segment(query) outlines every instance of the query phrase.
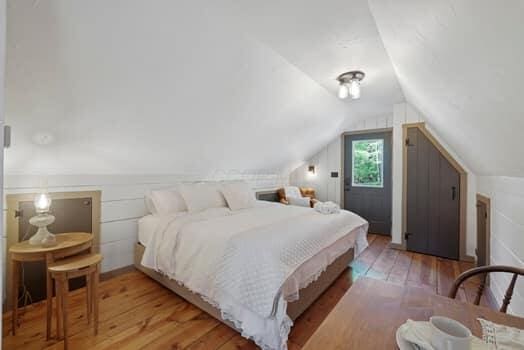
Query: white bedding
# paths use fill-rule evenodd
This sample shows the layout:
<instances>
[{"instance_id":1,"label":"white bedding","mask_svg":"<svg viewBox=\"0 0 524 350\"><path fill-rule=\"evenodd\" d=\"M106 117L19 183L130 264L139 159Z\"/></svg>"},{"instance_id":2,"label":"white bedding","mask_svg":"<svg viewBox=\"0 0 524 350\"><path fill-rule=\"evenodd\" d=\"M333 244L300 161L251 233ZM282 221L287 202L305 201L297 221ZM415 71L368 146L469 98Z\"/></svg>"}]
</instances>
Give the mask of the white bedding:
<instances>
[{"instance_id":1,"label":"white bedding","mask_svg":"<svg viewBox=\"0 0 524 350\"><path fill-rule=\"evenodd\" d=\"M222 317L231 321L242 331L242 335L252 339L264 349L286 349L287 338L292 322L286 314L287 302L298 298L298 291L312 282L339 256L354 246L356 256L367 246L366 235L368 223L355 214L345 211L330 215L323 215L310 208L294 207L259 201L254 208L232 211L227 208L213 208L195 214L175 215L159 218L154 233L148 238L142 264L163 273L187 287L221 310Z\"/></svg>"}]
</instances>

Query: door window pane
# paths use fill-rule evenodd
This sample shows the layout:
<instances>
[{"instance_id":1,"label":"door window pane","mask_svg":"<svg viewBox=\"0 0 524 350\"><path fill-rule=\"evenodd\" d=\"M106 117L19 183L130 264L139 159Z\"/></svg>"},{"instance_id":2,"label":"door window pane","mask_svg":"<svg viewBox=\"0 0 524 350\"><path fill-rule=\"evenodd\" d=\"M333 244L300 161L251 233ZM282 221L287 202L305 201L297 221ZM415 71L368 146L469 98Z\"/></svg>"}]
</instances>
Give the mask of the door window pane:
<instances>
[{"instance_id":1,"label":"door window pane","mask_svg":"<svg viewBox=\"0 0 524 350\"><path fill-rule=\"evenodd\" d=\"M352 186L359 187L366 187L383 188L383 147L384 149L383 139L372 139L368 140L352 140Z\"/></svg>"}]
</instances>

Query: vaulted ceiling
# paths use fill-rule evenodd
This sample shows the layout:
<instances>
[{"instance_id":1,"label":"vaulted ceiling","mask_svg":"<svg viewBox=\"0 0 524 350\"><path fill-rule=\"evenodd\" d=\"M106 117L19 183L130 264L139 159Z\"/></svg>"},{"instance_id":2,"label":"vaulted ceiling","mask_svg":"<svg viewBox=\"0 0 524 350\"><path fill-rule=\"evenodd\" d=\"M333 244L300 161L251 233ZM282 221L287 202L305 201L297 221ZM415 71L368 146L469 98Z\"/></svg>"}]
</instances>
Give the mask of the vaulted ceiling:
<instances>
[{"instance_id":1,"label":"vaulted ceiling","mask_svg":"<svg viewBox=\"0 0 524 350\"><path fill-rule=\"evenodd\" d=\"M6 121L13 126L13 145L6 155L7 173L172 173L222 170L283 169L313 154L354 120L392 113L392 104L406 100L422 112L432 127L479 174L524 175L524 162L517 161L520 142L514 131L524 128L524 103L519 90L524 77L523 2L514 0L501 3L488 0L374 0L284 1L206 0L184 1L153 0L104 1L9 0L7 18ZM360 101L336 99L337 75L351 69L365 70Z\"/></svg>"},{"instance_id":2,"label":"vaulted ceiling","mask_svg":"<svg viewBox=\"0 0 524 350\"><path fill-rule=\"evenodd\" d=\"M338 83L335 78L342 73L352 70L363 70L366 76L362 83L363 94L359 100L348 99L344 101L351 115L358 118L374 117L392 113L392 104L402 102L404 98L393 68L380 37L374 20L366 0L332 0L328 1L308 0L289 0L285 1L273 0L259 1L219 0L218 3L223 12L232 14L248 32L272 48L334 95L338 93Z\"/></svg>"}]
</instances>

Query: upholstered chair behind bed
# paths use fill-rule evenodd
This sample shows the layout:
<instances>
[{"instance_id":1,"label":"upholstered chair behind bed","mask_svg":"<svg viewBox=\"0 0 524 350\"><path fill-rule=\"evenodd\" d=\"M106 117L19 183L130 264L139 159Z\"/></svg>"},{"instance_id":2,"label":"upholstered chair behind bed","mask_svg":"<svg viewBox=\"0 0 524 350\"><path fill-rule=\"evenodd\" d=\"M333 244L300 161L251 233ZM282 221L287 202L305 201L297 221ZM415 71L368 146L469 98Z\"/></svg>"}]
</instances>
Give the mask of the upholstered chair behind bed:
<instances>
[{"instance_id":1,"label":"upholstered chair behind bed","mask_svg":"<svg viewBox=\"0 0 524 350\"><path fill-rule=\"evenodd\" d=\"M306 197L310 199L310 207L313 207L314 205L317 201L315 193L315 191L313 188L303 187L299 187L297 192L296 190L297 196L299 195L303 198L307 198ZM289 199L286 195L286 188L282 188L281 188L277 191L279 198L280 202L284 204L289 205L290 203ZM290 186L288 187L287 188L288 190L294 187Z\"/></svg>"}]
</instances>

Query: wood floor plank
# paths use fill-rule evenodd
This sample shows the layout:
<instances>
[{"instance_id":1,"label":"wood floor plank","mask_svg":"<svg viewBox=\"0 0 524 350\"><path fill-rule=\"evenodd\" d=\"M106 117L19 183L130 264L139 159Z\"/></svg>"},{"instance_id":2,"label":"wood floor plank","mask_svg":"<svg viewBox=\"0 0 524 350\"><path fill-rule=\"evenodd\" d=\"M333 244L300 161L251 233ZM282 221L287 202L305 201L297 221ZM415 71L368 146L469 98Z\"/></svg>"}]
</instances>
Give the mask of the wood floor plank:
<instances>
[{"instance_id":1,"label":"wood floor plank","mask_svg":"<svg viewBox=\"0 0 524 350\"><path fill-rule=\"evenodd\" d=\"M112 319L100 322L99 327L99 335L94 338L92 327L83 326L82 330L73 335L70 339L70 343L74 349L89 349L106 339L116 335L135 325L140 322L147 322L153 315L165 310L173 309L174 306L185 302L175 295L171 294L160 297L156 297L148 302L138 306L129 305L129 310ZM45 350L56 350L61 349L61 343L56 343Z\"/></svg>"},{"instance_id":2,"label":"wood floor plank","mask_svg":"<svg viewBox=\"0 0 524 350\"><path fill-rule=\"evenodd\" d=\"M390 282L400 284L405 284L407 279L412 260L413 256L412 252L404 251L399 251L397 258L387 280Z\"/></svg>"},{"instance_id":3,"label":"wood floor plank","mask_svg":"<svg viewBox=\"0 0 524 350\"><path fill-rule=\"evenodd\" d=\"M432 292L436 293L437 282L436 279L436 258L432 256L429 256L417 253L413 253L412 263L411 264L407 279L407 284L420 287Z\"/></svg>"},{"instance_id":4,"label":"wood floor plank","mask_svg":"<svg viewBox=\"0 0 524 350\"><path fill-rule=\"evenodd\" d=\"M234 330L227 326L221 323L220 323L209 332L186 348L186 349L191 350L214 350L225 344L227 342L237 334Z\"/></svg>"},{"instance_id":5,"label":"wood floor plank","mask_svg":"<svg viewBox=\"0 0 524 350\"><path fill-rule=\"evenodd\" d=\"M187 348L187 347L209 332L218 325L218 321L205 313L201 313L201 314L193 318L182 323L181 324L176 331L164 334L158 337L141 349L147 350L182 349Z\"/></svg>"},{"instance_id":6,"label":"wood floor plank","mask_svg":"<svg viewBox=\"0 0 524 350\"><path fill-rule=\"evenodd\" d=\"M301 346L303 346L335 306L341 298L350 287L352 283L352 279L351 270L348 270L340 276L328 290L323 293L317 301L313 304L296 320L289 336L289 340Z\"/></svg>"},{"instance_id":7,"label":"wood floor plank","mask_svg":"<svg viewBox=\"0 0 524 350\"><path fill-rule=\"evenodd\" d=\"M100 286L100 315L99 334L94 336L92 327L88 327L85 317L85 290L78 290L70 293L70 348L77 350L92 349L104 350L157 349L221 350L238 349L245 350L258 349L253 342L240 336L237 332L216 320L138 271L131 271L102 282ZM389 237L377 235L369 235L370 246L348 268L295 323L289 336L288 349L297 350L304 345L357 278L364 275L400 284L416 285L440 294L446 294L454 279L463 271L472 267L471 263L458 262L406 251L392 250L389 246ZM45 303L38 303L27 308L15 338L10 333L10 313L3 314L4 328L3 349L42 350L63 350L63 341L45 340ZM458 297L469 301L473 300L479 280L468 281L459 291ZM483 298L482 303L489 306L487 298Z\"/></svg>"},{"instance_id":8,"label":"wood floor plank","mask_svg":"<svg viewBox=\"0 0 524 350\"><path fill-rule=\"evenodd\" d=\"M388 245L390 240L389 237L377 235L374 240L370 243L368 248L357 257L350 265L353 271L354 278L358 278L358 277L366 274L367 272L375 262L379 256Z\"/></svg>"},{"instance_id":9,"label":"wood floor plank","mask_svg":"<svg viewBox=\"0 0 524 350\"><path fill-rule=\"evenodd\" d=\"M394 265L399 254L399 251L394 249L385 249L381 253L368 271L367 270L366 276L369 277L382 280L387 280L390 273Z\"/></svg>"},{"instance_id":10,"label":"wood floor plank","mask_svg":"<svg viewBox=\"0 0 524 350\"><path fill-rule=\"evenodd\" d=\"M233 337L227 342L217 349L222 350L255 350L260 349L253 342L242 337L238 334L237 334Z\"/></svg>"}]
</instances>

